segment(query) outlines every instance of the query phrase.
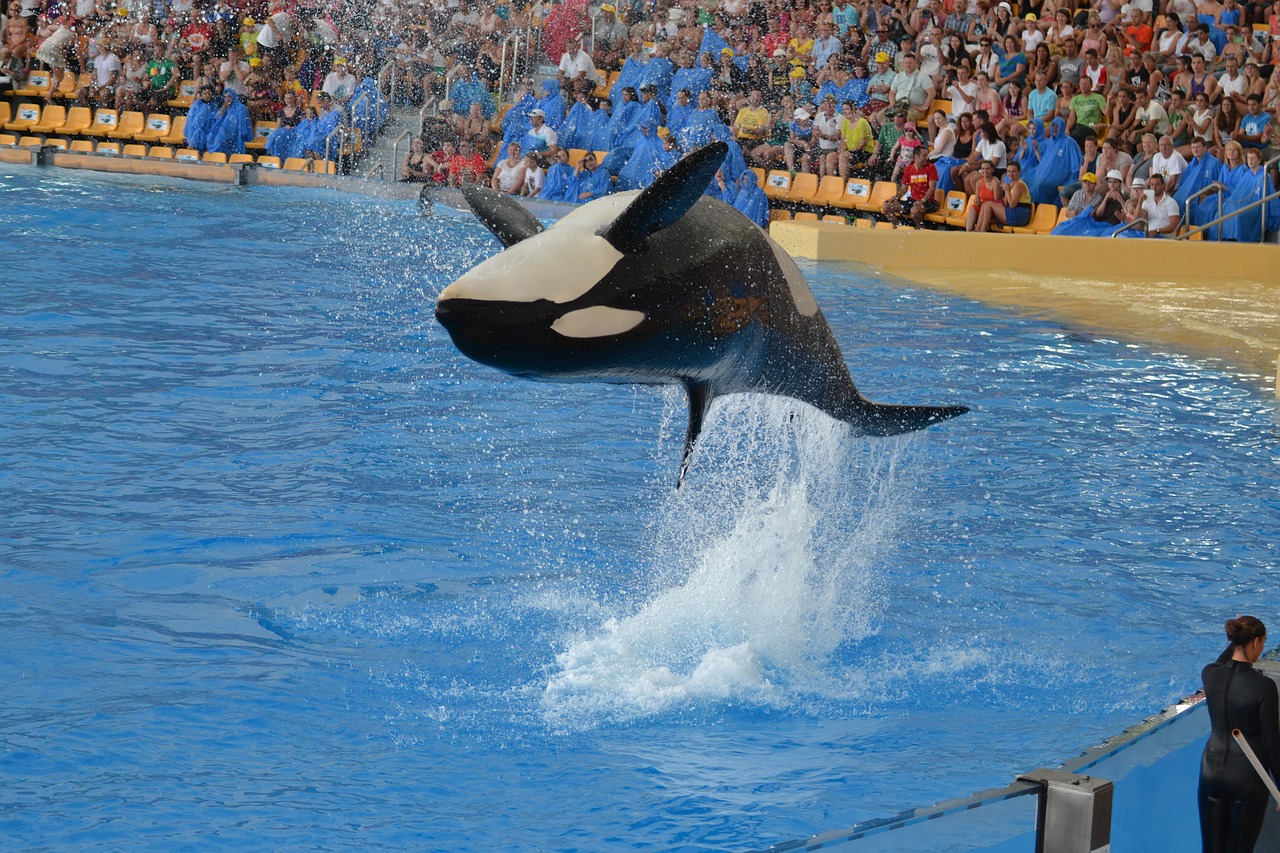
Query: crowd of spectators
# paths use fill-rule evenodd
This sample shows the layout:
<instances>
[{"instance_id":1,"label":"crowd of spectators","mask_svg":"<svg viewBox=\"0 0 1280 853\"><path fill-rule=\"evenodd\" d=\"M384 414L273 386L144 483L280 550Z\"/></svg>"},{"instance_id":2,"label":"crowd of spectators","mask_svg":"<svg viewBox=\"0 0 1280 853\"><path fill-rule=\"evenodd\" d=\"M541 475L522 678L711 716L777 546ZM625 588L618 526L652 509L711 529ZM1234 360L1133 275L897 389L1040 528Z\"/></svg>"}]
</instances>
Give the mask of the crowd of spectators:
<instances>
[{"instance_id":1,"label":"crowd of spectators","mask_svg":"<svg viewBox=\"0 0 1280 853\"><path fill-rule=\"evenodd\" d=\"M347 117L376 127L384 106L378 95L435 108L446 119L429 122L403 163L401 178L434 183L487 182L500 191L574 202L645 185L684 153L718 139L731 151L709 192L767 219L768 205L752 167L896 182L900 188L885 213L918 223L936 207L939 189L973 195L969 228L1024 224L1035 205L1063 205L1066 233L1107 233L1141 218L1151 236L1176 233L1189 198L1214 187L1193 204L1193 221L1204 222L1265 193L1276 179L1262 164L1280 152L1280 0L1020 0L652 0L470 3L466 0L384 0L316 6L317 0L48 0L8 0L0 57L10 68L37 63L94 75L74 96L85 103L152 107L170 99L177 79L195 79L211 128L231 112L242 134L245 121L269 116L282 124L269 144L283 154L318 156L316 143ZM1280 224L1280 207L1269 205L1218 235L1236 239ZM364 115L347 116L363 88ZM511 34L521 34L521 48L507 53ZM571 165L570 150L593 152Z\"/></svg>"}]
</instances>

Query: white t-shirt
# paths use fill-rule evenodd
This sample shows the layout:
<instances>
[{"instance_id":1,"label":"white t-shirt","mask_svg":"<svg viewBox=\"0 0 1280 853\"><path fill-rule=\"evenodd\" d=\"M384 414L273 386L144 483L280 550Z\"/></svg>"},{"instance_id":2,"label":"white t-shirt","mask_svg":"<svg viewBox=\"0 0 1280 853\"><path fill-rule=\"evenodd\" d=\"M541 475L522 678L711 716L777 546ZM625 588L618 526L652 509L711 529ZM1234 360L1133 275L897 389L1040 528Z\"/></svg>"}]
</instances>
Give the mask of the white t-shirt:
<instances>
[{"instance_id":1,"label":"white t-shirt","mask_svg":"<svg viewBox=\"0 0 1280 853\"><path fill-rule=\"evenodd\" d=\"M282 37L288 37L291 21L288 13L282 11L271 15L270 19ZM277 46L279 41L275 32L268 26L264 25L258 33L257 38L257 43L266 48L273 48Z\"/></svg>"},{"instance_id":2,"label":"white t-shirt","mask_svg":"<svg viewBox=\"0 0 1280 853\"><path fill-rule=\"evenodd\" d=\"M533 196L540 192L545 182L545 171L539 167L532 169L526 168L524 183L525 190L527 195Z\"/></svg>"},{"instance_id":3,"label":"white t-shirt","mask_svg":"<svg viewBox=\"0 0 1280 853\"><path fill-rule=\"evenodd\" d=\"M974 97L979 89L976 81L971 80L966 84L961 84L957 81L950 86L948 90L952 104L951 113L951 118L958 119L960 115L973 112L975 108L973 103L967 100L959 94L961 90L970 97Z\"/></svg>"},{"instance_id":4,"label":"white t-shirt","mask_svg":"<svg viewBox=\"0 0 1280 853\"><path fill-rule=\"evenodd\" d=\"M322 89L336 100L346 100L352 95L357 84L356 78L344 70L340 71L335 70L326 75Z\"/></svg>"},{"instance_id":5,"label":"white t-shirt","mask_svg":"<svg viewBox=\"0 0 1280 853\"><path fill-rule=\"evenodd\" d=\"M835 134L838 138L832 139L818 137L818 144L821 151L832 151L839 147L842 141L839 137L840 124L842 117L838 112L828 117L821 112L813 118L813 125L815 134Z\"/></svg>"},{"instance_id":6,"label":"white t-shirt","mask_svg":"<svg viewBox=\"0 0 1280 853\"><path fill-rule=\"evenodd\" d=\"M1172 222L1173 218L1180 215L1177 202L1166 192L1158 202L1150 194L1142 205L1148 221L1147 227L1149 231L1157 231L1166 227Z\"/></svg>"},{"instance_id":7,"label":"white t-shirt","mask_svg":"<svg viewBox=\"0 0 1280 853\"><path fill-rule=\"evenodd\" d=\"M524 179L525 170L522 158L512 165L506 160L500 161L495 167L494 173L501 191L505 193L512 193L519 187Z\"/></svg>"},{"instance_id":8,"label":"white t-shirt","mask_svg":"<svg viewBox=\"0 0 1280 853\"><path fill-rule=\"evenodd\" d=\"M1004 142L998 140L992 144L984 136L977 142L975 147L981 159L995 163L996 169L1004 169L1006 165L1007 150Z\"/></svg>"},{"instance_id":9,"label":"white t-shirt","mask_svg":"<svg viewBox=\"0 0 1280 853\"><path fill-rule=\"evenodd\" d=\"M559 64L560 74L571 80L577 78L580 72L585 72L584 77L595 82L599 81L598 73L590 54L583 50L579 49L575 51L567 51L563 54Z\"/></svg>"},{"instance_id":10,"label":"white t-shirt","mask_svg":"<svg viewBox=\"0 0 1280 853\"><path fill-rule=\"evenodd\" d=\"M1184 172L1188 164L1182 154L1175 150L1170 157L1166 158L1159 151L1153 156L1150 174L1161 174L1167 180Z\"/></svg>"},{"instance_id":11,"label":"white t-shirt","mask_svg":"<svg viewBox=\"0 0 1280 853\"><path fill-rule=\"evenodd\" d=\"M235 92L243 98L247 93L247 87L243 81L251 69L247 62L239 61L234 73L228 76L224 82L224 87ZM233 68L229 61L219 64L219 78L221 79L223 73Z\"/></svg>"},{"instance_id":12,"label":"white t-shirt","mask_svg":"<svg viewBox=\"0 0 1280 853\"><path fill-rule=\"evenodd\" d=\"M109 83L113 74L118 75L121 65L119 58L115 53L109 52L98 56L94 61L95 76L94 81L96 87L104 87Z\"/></svg>"}]
</instances>

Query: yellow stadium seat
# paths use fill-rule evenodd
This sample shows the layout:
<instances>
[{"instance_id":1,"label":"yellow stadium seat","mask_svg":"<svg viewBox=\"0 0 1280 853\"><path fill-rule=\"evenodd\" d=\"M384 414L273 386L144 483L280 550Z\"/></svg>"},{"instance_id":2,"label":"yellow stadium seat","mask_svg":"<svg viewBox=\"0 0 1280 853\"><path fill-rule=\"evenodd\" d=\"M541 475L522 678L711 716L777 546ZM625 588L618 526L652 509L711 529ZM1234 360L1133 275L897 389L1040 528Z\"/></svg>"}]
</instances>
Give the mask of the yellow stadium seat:
<instances>
[{"instance_id":1,"label":"yellow stadium seat","mask_svg":"<svg viewBox=\"0 0 1280 853\"><path fill-rule=\"evenodd\" d=\"M50 78L50 72L41 70L42 71L32 71L28 76L27 85L13 90L8 94L14 97L20 98L33 97L39 97L43 98L48 89Z\"/></svg>"},{"instance_id":2,"label":"yellow stadium seat","mask_svg":"<svg viewBox=\"0 0 1280 853\"><path fill-rule=\"evenodd\" d=\"M59 99L70 100L74 98L78 89L85 89L92 86L93 78L91 73L85 72L77 76L70 73L65 73L54 97Z\"/></svg>"},{"instance_id":3,"label":"yellow stadium seat","mask_svg":"<svg viewBox=\"0 0 1280 853\"><path fill-rule=\"evenodd\" d=\"M41 116L41 108L39 104L27 102L19 105L14 119L5 123L4 129L12 131L25 132L31 127L39 123Z\"/></svg>"},{"instance_id":4,"label":"yellow stadium seat","mask_svg":"<svg viewBox=\"0 0 1280 853\"><path fill-rule=\"evenodd\" d=\"M888 181L878 181L872 187L870 196L863 202L855 205L858 210L875 213L880 213L885 202L891 199L897 194L898 188L895 183Z\"/></svg>"},{"instance_id":5,"label":"yellow stadium seat","mask_svg":"<svg viewBox=\"0 0 1280 853\"><path fill-rule=\"evenodd\" d=\"M228 155L222 152L205 152L201 158L202 162L224 164L228 162Z\"/></svg>"},{"instance_id":6,"label":"yellow stadium seat","mask_svg":"<svg viewBox=\"0 0 1280 853\"><path fill-rule=\"evenodd\" d=\"M949 99L938 98L934 100L930 108L930 114L939 110L943 111L946 116L950 117L953 107L953 102Z\"/></svg>"},{"instance_id":7,"label":"yellow stadium seat","mask_svg":"<svg viewBox=\"0 0 1280 853\"><path fill-rule=\"evenodd\" d=\"M10 147L14 146L18 144L18 137L11 134L0 134L0 145Z\"/></svg>"},{"instance_id":8,"label":"yellow stadium seat","mask_svg":"<svg viewBox=\"0 0 1280 853\"><path fill-rule=\"evenodd\" d=\"M871 189L871 183L868 179L854 178L844 182L842 195L829 203L833 206L846 209L860 209L859 205L863 203L870 197Z\"/></svg>"},{"instance_id":9,"label":"yellow stadium seat","mask_svg":"<svg viewBox=\"0 0 1280 853\"><path fill-rule=\"evenodd\" d=\"M65 107L58 105L47 105L42 113L40 122L28 128L25 132L35 134L51 134L61 129L67 119L67 111Z\"/></svg>"},{"instance_id":10,"label":"yellow stadium seat","mask_svg":"<svg viewBox=\"0 0 1280 853\"><path fill-rule=\"evenodd\" d=\"M598 150L594 151L597 164L602 164L607 156L609 152L607 151Z\"/></svg>"},{"instance_id":11,"label":"yellow stadium seat","mask_svg":"<svg viewBox=\"0 0 1280 853\"><path fill-rule=\"evenodd\" d=\"M586 150L584 149L571 148L568 152L568 164L572 169L576 169L586 155Z\"/></svg>"},{"instance_id":12,"label":"yellow stadium seat","mask_svg":"<svg viewBox=\"0 0 1280 853\"><path fill-rule=\"evenodd\" d=\"M93 122L89 127L82 131L81 135L93 137L104 137L109 133L117 129L119 124L119 113L113 109L99 108L95 114Z\"/></svg>"},{"instance_id":13,"label":"yellow stadium seat","mask_svg":"<svg viewBox=\"0 0 1280 853\"><path fill-rule=\"evenodd\" d=\"M201 156L199 151L189 148L179 148L174 155L175 160L187 162L198 162Z\"/></svg>"},{"instance_id":14,"label":"yellow stadium seat","mask_svg":"<svg viewBox=\"0 0 1280 853\"><path fill-rule=\"evenodd\" d=\"M763 187L765 194L771 199L782 200L790 190L792 181L791 173L786 170L771 170L767 175Z\"/></svg>"},{"instance_id":15,"label":"yellow stadium seat","mask_svg":"<svg viewBox=\"0 0 1280 853\"><path fill-rule=\"evenodd\" d=\"M848 221L844 215L840 214L825 214L821 216L821 221L828 222L832 222L843 225L847 225Z\"/></svg>"},{"instance_id":16,"label":"yellow stadium seat","mask_svg":"<svg viewBox=\"0 0 1280 853\"><path fill-rule=\"evenodd\" d=\"M822 178L818 185L817 191L809 203L819 206L834 206L836 202L844 193L844 179L834 175L829 175Z\"/></svg>"},{"instance_id":17,"label":"yellow stadium seat","mask_svg":"<svg viewBox=\"0 0 1280 853\"><path fill-rule=\"evenodd\" d=\"M797 174L791 183L790 188L784 197L785 201L792 203L805 204L811 203L818 190L818 178L816 174L802 172Z\"/></svg>"},{"instance_id":18,"label":"yellow stadium seat","mask_svg":"<svg viewBox=\"0 0 1280 853\"><path fill-rule=\"evenodd\" d=\"M1049 234L1055 226L1058 213L1058 206L1051 203L1045 203L1036 205L1031 218L1027 226L1012 228L1014 234Z\"/></svg>"},{"instance_id":19,"label":"yellow stadium seat","mask_svg":"<svg viewBox=\"0 0 1280 853\"><path fill-rule=\"evenodd\" d=\"M1056 219L1055 226L1061 224L1069 219L1069 212L1068 208L1064 206L1059 211Z\"/></svg>"},{"instance_id":20,"label":"yellow stadium seat","mask_svg":"<svg viewBox=\"0 0 1280 853\"><path fill-rule=\"evenodd\" d=\"M757 176L757 186L762 187L765 185L766 177L766 173L764 169L759 167L749 167L752 172Z\"/></svg>"},{"instance_id":21,"label":"yellow stadium seat","mask_svg":"<svg viewBox=\"0 0 1280 853\"><path fill-rule=\"evenodd\" d=\"M793 219L797 221L819 221L818 213L814 212L799 211L794 214Z\"/></svg>"},{"instance_id":22,"label":"yellow stadium seat","mask_svg":"<svg viewBox=\"0 0 1280 853\"><path fill-rule=\"evenodd\" d=\"M783 209L770 209L769 220L772 221L788 221L792 219L792 215L791 211Z\"/></svg>"},{"instance_id":23,"label":"yellow stadium seat","mask_svg":"<svg viewBox=\"0 0 1280 853\"><path fill-rule=\"evenodd\" d=\"M185 109L190 108L195 98L196 92L194 80L182 80L177 87L175 97L167 102L167 105L174 108Z\"/></svg>"},{"instance_id":24,"label":"yellow stadium seat","mask_svg":"<svg viewBox=\"0 0 1280 853\"><path fill-rule=\"evenodd\" d=\"M0 127L2 127L10 121L12 120L11 108L8 101L0 101Z\"/></svg>"},{"instance_id":25,"label":"yellow stadium seat","mask_svg":"<svg viewBox=\"0 0 1280 853\"><path fill-rule=\"evenodd\" d=\"M24 136L19 139L18 143L19 147L41 147L43 144L41 137L35 136Z\"/></svg>"},{"instance_id":26,"label":"yellow stadium seat","mask_svg":"<svg viewBox=\"0 0 1280 853\"><path fill-rule=\"evenodd\" d=\"M967 223L969 209L975 204L977 195L967 197L967 201L962 209L948 215L945 220L945 224L952 227L965 228Z\"/></svg>"},{"instance_id":27,"label":"yellow stadium seat","mask_svg":"<svg viewBox=\"0 0 1280 853\"><path fill-rule=\"evenodd\" d=\"M56 132L65 136L75 136L80 134L92 124L92 113L88 107L78 106L72 106L68 111L64 123Z\"/></svg>"},{"instance_id":28,"label":"yellow stadium seat","mask_svg":"<svg viewBox=\"0 0 1280 853\"><path fill-rule=\"evenodd\" d=\"M246 150L251 151L261 151L265 150L266 139L280 124L276 121L260 121L255 124L255 134L254 138L245 144Z\"/></svg>"},{"instance_id":29,"label":"yellow stadium seat","mask_svg":"<svg viewBox=\"0 0 1280 853\"><path fill-rule=\"evenodd\" d=\"M143 158L147 156L147 148L145 144L132 143L124 145L122 152L122 156Z\"/></svg>"},{"instance_id":30,"label":"yellow stadium seat","mask_svg":"<svg viewBox=\"0 0 1280 853\"><path fill-rule=\"evenodd\" d=\"M948 216L964 210L967 200L967 194L962 190L953 190L946 193L940 202L938 210L925 216L926 221L941 224L945 224Z\"/></svg>"},{"instance_id":31,"label":"yellow stadium seat","mask_svg":"<svg viewBox=\"0 0 1280 853\"><path fill-rule=\"evenodd\" d=\"M860 228L865 228L869 229L874 226L874 222L870 219L861 217L856 217L853 222L854 226Z\"/></svg>"},{"instance_id":32,"label":"yellow stadium seat","mask_svg":"<svg viewBox=\"0 0 1280 853\"><path fill-rule=\"evenodd\" d=\"M154 140L163 144L181 146L185 145L185 138L184 133L186 120L186 116L178 116L173 118L170 131L166 135L156 140Z\"/></svg>"},{"instance_id":33,"label":"yellow stadium seat","mask_svg":"<svg viewBox=\"0 0 1280 853\"><path fill-rule=\"evenodd\" d=\"M97 144L96 153L109 156L119 156L121 153L121 143L112 141L104 141Z\"/></svg>"},{"instance_id":34,"label":"yellow stadium seat","mask_svg":"<svg viewBox=\"0 0 1280 853\"><path fill-rule=\"evenodd\" d=\"M69 151L76 153L93 153L94 149L94 143L86 139L77 139L70 142Z\"/></svg>"},{"instance_id":35,"label":"yellow stadium seat","mask_svg":"<svg viewBox=\"0 0 1280 853\"><path fill-rule=\"evenodd\" d=\"M284 161L283 168L284 170L304 172L310 171L310 162L304 158L289 158Z\"/></svg>"},{"instance_id":36,"label":"yellow stadium seat","mask_svg":"<svg viewBox=\"0 0 1280 853\"><path fill-rule=\"evenodd\" d=\"M260 155L257 159L257 164L264 168L278 169L281 168L281 161L278 156L266 155Z\"/></svg>"},{"instance_id":37,"label":"yellow stadium seat","mask_svg":"<svg viewBox=\"0 0 1280 853\"><path fill-rule=\"evenodd\" d=\"M62 138L46 137L44 141L44 145L58 148L62 150L67 150L69 147L69 140Z\"/></svg>"},{"instance_id":38,"label":"yellow stadium seat","mask_svg":"<svg viewBox=\"0 0 1280 853\"><path fill-rule=\"evenodd\" d=\"M106 134L109 139L122 140L132 140L145 130L145 117L143 113L135 111L127 111L120 116L119 125L117 129Z\"/></svg>"},{"instance_id":39,"label":"yellow stadium seat","mask_svg":"<svg viewBox=\"0 0 1280 853\"><path fill-rule=\"evenodd\" d=\"M243 153L231 154L227 161L232 164L251 164L255 162L253 154Z\"/></svg>"},{"instance_id":40,"label":"yellow stadium seat","mask_svg":"<svg viewBox=\"0 0 1280 853\"><path fill-rule=\"evenodd\" d=\"M318 174L337 174L337 167L335 162L331 160L318 160L313 163L312 171Z\"/></svg>"},{"instance_id":41,"label":"yellow stadium seat","mask_svg":"<svg viewBox=\"0 0 1280 853\"><path fill-rule=\"evenodd\" d=\"M174 149L162 146L152 146L149 150L147 156L150 159L159 159L170 160L174 159Z\"/></svg>"},{"instance_id":42,"label":"yellow stadium seat","mask_svg":"<svg viewBox=\"0 0 1280 853\"><path fill-rule=\"evenodd\" d=\"M168 114L156 113L147 116L144 129L133 137L139 142L157 142L169 134L171 128L172 120Z\"/></svg>"}]
</instances>

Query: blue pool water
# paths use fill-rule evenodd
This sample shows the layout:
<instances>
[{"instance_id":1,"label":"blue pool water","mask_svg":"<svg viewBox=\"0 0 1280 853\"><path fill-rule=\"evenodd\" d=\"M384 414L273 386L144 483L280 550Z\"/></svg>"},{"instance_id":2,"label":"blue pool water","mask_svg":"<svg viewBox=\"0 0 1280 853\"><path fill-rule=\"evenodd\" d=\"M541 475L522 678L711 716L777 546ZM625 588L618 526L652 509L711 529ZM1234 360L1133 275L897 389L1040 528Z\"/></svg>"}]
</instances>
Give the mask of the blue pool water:
<instances>
[{"instance_id":1,"label":"blue pool water","mask_svg":"<svg viewBox=\"0 0 1280 853\"><path fill-rule=\"evenodd\" d=\"M864 394L882 402L968 403L973 413L922 434L890 440L849 439L823 416L751 397L718 406L684 490L673 490L686 414L679 394L649 388L525 383L463 360L431 317L435 293L497 245L464 217L417 218L413 205L312 191L231 189L0 166L0 228L6 255L0 323L0 847L9 850L747 850L1009 782L1016 773L1067 759L1198 686L1198 669L1219 651L1222 620L1244 610L1271 619L1280 575L1280 463L1275 402L1214 366L826 266L803 264Z\"/></svg>"}]
</instances>

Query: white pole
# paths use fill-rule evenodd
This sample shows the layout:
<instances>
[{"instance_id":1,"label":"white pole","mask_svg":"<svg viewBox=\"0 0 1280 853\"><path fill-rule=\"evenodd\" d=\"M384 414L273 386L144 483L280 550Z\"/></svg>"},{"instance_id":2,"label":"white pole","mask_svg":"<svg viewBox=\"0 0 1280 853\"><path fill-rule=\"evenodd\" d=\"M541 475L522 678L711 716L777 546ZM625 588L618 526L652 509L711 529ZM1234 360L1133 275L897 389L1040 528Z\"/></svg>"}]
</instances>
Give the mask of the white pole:
<instances>
[{"instance_id":1,"label":"white pole","mask_svg":"<svg viewBox=\"0 0 1280 853\"><path fill-rule=\"evenodd\" d=\"M1272 778L1266 770L1239 729L1233 729L1232 735L1277 803L1277 809L1280 810L1280 792Z\"/></svg>"}]
</instances>

